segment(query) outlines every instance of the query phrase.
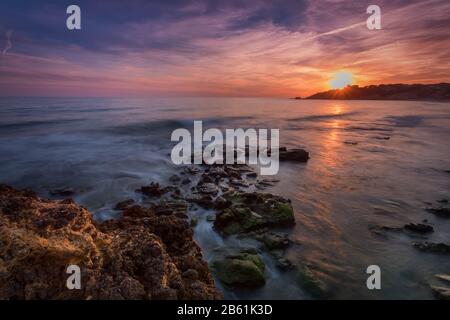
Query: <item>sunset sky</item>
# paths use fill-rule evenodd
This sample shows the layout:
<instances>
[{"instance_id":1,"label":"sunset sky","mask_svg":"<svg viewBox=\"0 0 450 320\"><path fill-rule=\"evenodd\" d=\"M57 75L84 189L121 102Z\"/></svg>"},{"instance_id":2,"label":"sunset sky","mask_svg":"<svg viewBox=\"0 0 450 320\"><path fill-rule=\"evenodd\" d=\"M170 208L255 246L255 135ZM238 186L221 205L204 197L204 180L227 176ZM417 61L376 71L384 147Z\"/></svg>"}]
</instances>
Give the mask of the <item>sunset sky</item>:
<instances>
[{"instance_id":1,"label":"sunset sky","mask_svg":"<svg viewBox=\"0 0 450 320\"><path fill-rule=\"evenodd\" d=\"M282 97L303 96L330 89L330 83L337 72L347 72L353 75L353 82L359 85L385 83L425 83L450 82L450 0L414 1L399 0L355 1L320 0L252 1L215 0L207 1L150 1L138 0L80 1L43 1L1 0L0 5L0 96L278 96ZM66 28L66 7L71 4L80 5L82 14L82 30L70 31ZM368 30L366 26L366 8L371 4L380 5L382 13L382 30Z\"/></svg>"}]
</instances>

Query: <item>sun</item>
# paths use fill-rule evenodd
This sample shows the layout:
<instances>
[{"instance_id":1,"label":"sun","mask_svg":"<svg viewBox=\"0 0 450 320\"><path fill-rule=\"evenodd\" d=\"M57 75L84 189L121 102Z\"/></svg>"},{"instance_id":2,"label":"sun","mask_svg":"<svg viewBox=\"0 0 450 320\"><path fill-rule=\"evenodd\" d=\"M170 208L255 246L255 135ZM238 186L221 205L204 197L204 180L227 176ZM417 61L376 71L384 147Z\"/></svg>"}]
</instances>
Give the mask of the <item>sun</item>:
<instances>
[{"instance_id":1,"label":"sun","mask_svg":"<svg viewBox=\"0 0 450 320\"><path fill-rule=\"evenodd\" d=\"M352 85L353 83L353 74L350 72L344 71L340 71L335 74L333 79L330 81L330 85L332 89L341 89L347 86L348 85Z\"/></svg>"}]
</instances>

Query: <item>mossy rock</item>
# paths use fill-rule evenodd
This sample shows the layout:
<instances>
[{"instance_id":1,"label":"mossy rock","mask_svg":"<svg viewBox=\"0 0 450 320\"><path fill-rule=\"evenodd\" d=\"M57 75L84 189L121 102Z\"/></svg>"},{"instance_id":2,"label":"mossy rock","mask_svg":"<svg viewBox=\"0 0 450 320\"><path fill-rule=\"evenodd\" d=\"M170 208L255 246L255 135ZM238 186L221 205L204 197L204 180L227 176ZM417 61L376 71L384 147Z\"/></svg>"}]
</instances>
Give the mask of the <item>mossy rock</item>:
<instances>
[{"instance_id":1,"label":"mossy rock","mask_svg":"<svg viewBox=\"0 0 450 320\"><path fill-rule=\"evenodd\" d=\"M289 241L286 234L275 232L266 231L258 234L255 237L255 239L263 243L265 247L269 250L275 250L284 249L289 246Z\"/></svg>"},{"instance_id":2,"label":"mossy rock","mask_svg":"<svg viewBox=\"0 0 450 320\"><path fill-rule=\"evenodd\" d=\"M323 299L327 298L329 294L327 286L313 274L313 272L305 265L301 265L296 267L296 275L297 281L301 288L303 289L313 297L319 299Z\"/></svg>"},{"instance_id":3,"label":"mossy rock","mask_svg":"<svg viewBox=\"0 0 450 320\"><path fill-rule=\"evenodd\" d=\"M254 287L263 286L265 283L265 277L264 272L265 268L264 264L257 254L249 253L242 253L235 255L230 255L221 260L214 261L212 264L218 278L222 282L226 285L236 287Z\"/></svg>"},{"instance_id":4,"label":"mossy rock","mask_svg":"<svg viewBox=\"0 0 450 320\"><path fill-rule=\"evenodd\" d=\"M294 212L289 200L278 196L267 193L247 193L237 191L223 196L231 203L230 207L225 209L218 213L214 225L216 229L226 234L232 234L248 232L259 230L266 227L273 227L291 225L295 224Z\"/></svg>"}]
</instances>

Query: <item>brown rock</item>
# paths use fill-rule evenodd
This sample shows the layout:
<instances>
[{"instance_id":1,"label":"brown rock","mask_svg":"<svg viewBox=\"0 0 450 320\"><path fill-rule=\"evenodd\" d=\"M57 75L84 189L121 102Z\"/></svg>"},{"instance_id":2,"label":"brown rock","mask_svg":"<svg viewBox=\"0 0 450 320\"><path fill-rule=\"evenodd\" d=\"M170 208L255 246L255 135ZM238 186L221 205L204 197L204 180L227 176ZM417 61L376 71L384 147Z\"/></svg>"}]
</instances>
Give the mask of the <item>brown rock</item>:
<instances>
[{"instance_id":1,"label":"brown rock","mask_svg":"<svg viewBox=\"0 0 450 320\"><path fill-rule=\"evenodd\" d=\"M108 221L99 225L93 221L88 211L71 202L45 200L28 191L18 191L8 186L0 186L0 299L214 299L221 298L221 294L216 290L213 280L199 248L192 239L193 232L185 219L174 214L157 216L153 209L148 209L137 206L126 208L121 219ZM66 268L74 263L81 268L81 290L67 290L66 285L67 276Z\"/></svg>"}]
</instances>

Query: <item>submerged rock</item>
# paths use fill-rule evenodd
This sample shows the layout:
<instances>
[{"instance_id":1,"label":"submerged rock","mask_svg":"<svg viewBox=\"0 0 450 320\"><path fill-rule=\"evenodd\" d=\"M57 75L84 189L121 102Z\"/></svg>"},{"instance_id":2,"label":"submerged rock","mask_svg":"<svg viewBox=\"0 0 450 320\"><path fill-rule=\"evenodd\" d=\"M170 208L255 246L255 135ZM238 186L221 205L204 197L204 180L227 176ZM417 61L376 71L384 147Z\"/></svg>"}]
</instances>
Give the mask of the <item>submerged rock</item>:
<instances>
[{"instance_id":1,"label":"submerged rock","mask_svg":"<svg viewBox=\"0 0 450 320\"><path fill-rule=\"evenodd\" d=\"M307 162L309 159L309 152L306 151L302 149L297 148L293 149L287 149L284 147L280 147L279 152L279 157L280 161L290 161L303 162Z\"/></svg>"},{"instance_id":2,"label":"submerged rock","mask_svg":"<svg viewBox=\"0 0 450 320\"><path fill-rule=\"evenodd\" d=\"M265 285L265 274L264 276L265 265L256 253L243 252L235 255L230 255L221 260L217 260L213 262L213 267L216 271L217 277L225 284L229 286L242 287L255 287Z\"/></svg>"},{"instance_id":3,"label":"submerged rock","mask_svg":"<svg viewBox=\"0 0 450 320\"><path fill-rule=\"evenodd\" d=\"M140 187L140 191L144 194L148 196L151 196L158 197L165 193L166 190L161 189L159 183L152 182L148 185Z\"/></svg>"},{"instance_id":4,"label":"submerged rock","mask_svg":"<svg viewBox=\"0 0 450 320\"><path fill-rule=\"evenodd\" d=\"M438 216L446 218L450 218L450 208L444 207L427 207L429 208L425 208L425 210Z\"/></svg>"},{"instance_id":5,"label":"submerged rock","mask_svg":"<svg viewBox=\"0 0 450 320\"><path fill-rule=\"evenodd\" d=\"M221 298L221 294L216 290L213 280L199 248L192 238L193 232L186 220L175 215L156 215L153 209L134 206L127 208L120 220L110 220L101 224L94 223L88 211L69 201L53 201L42 199L30 192L17 190L6 186L0 186L0 290L0 299L212 299ZM81 268L81 290L67 290L66 281L68 276L65 272L68 266L75 264Z\"/></svg>"},{"instance_id":6,"label":"submerged rock","mask_svg":"<svg viewBox=\"0 0 450 320\"><path fill-rule=\"evenodd\" d=\"M289 246L289 241L286 234L275 232L262 232L261 234L257 234L254 238L259 241L263 243L268 250L284 249Z\"/></svg>"},{"instance_id":7,"label":"submerged rock","mask_svg":"<svg viewBox=\"0 0 450 320\"><path fill-rule=\"evenodd\" d=\"M440 280L448 282L450 282L450 275L442 274L436 274L435 277Z\"/></svg>"},{"instance_id":8,"label":"submerged rock","mask_svg":"<svg viewBox=\"0 0 450 320\"><path fill-rule=\"evenodd\" d=\"M327 286L320 280L313 273L308 266L304 265L296 266L296 274L297 280L301 288L308 292L312 297L322 299L327 298L329 294Z\"/></svg>"},{"instance_id":9,"label":"submerged rock","mask_svg":"<svg viewBox=\"0 0 450 320\"><path fill-rule=\"evenodd\" d=\"M49 191L50 195L55 196L66 197L70 197L74 195L75 194L75 190L73 188L65 187L63 188L59 188L53 189Z\"/></svg>"},{"instance_id":10,"label":"submerged rock","mask_svg":"<svg viewBox=\"0 0 450 320\"><path fill-rule=\"evenodd\" d=\"M440 286L430 285L430 287L437 298L441 300L450 300L450 288L448 287L444 287Z\"/></svg>"},{"instance_id":11,"label":"submerged rock","mask_svg":"<svg viewBox=\"0 0 450 320\"><path fill-rule=\"evenodd\" d=\"M413 243L413 246L419 250L427 252L437 253L444 254L450 254L450 245L449 245L442 243L421 242L417 242Z\"/></svg>"},{"instance_id":12,"label":"submerged rock","mask_svg":"<svg viewBox=\"0 0 450 320\"><path fill-rule=\"evenodd\" d=\"M294 225L295 221L293 209L290 201L282 197L266 193L248 193L236 191L235 192L227 193L222 196L231 203L229 208L223 210L217 214L214 224L215 228L227 235L242 233L253 231L266 227L285 226Z\"/></svg>"},{"instance_id":13,"label":"submerged rock","mask_svg":"<svg viewBox=\"0 0 450 320\"><path fill-rule=\"evenodd\" d=\"M404 227L405 230L423 234L425 233L429 233L434 232L434 228L432 226L424 224L420 224L409 223L411 224L406 224Z\"/></svg>"},{"instance_id":14,"label":"submerged rock","mask_svg":"<svg viewBox=\"0 0 450 320\"><path fill-rule=\"evenodd\" d=\"M135 204L135 201L132 199L128 199L123 201L122 201L116 204L114 208L116 210L123 210Z\"/></svg>"}]
</instances>

